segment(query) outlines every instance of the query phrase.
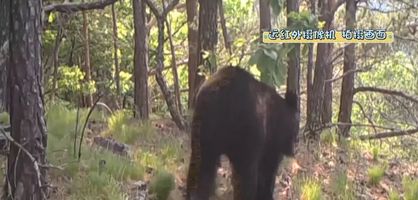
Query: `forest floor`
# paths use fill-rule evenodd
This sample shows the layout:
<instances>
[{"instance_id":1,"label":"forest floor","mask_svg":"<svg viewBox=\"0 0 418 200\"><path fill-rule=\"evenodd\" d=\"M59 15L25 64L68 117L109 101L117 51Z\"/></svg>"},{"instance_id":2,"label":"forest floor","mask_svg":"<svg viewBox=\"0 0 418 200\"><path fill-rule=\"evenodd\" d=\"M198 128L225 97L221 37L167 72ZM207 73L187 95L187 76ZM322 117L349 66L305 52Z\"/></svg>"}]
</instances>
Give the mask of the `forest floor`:
<instances>
[{"instance_id":1,"label":"forest floor","mask_svg":"<svg viewBox=\"0 0 418 200\"><path fill-rule=\"evenodd\" d=\"M133 195L138 193L137 188L138 184L149 185L158 170L163 169L173 175L176 185L169 195L168 199L173 200L184 199L185 186L189 155L189 134L179 131L171 120L167 119L152 120L145 128L135 127L131 130L124 126L120 129L127 133L122 137L117 135L118 129L109 134L109 129L115 129L116 121L89 123L85 141L87 145L83 149L82 160L77 164L66 159L72 150L72 140L62 135L63 140L55 140L65 127L75 125L64 116L63 121L70 121L66 124L60 123L49 125L51 134L51 148L49 152L50 162L59 168L48 170L53 193L50 199L141 199ZM319 142L308 145L302 140L298 143L296 156L292 158L285 158L282 162L277 175L275 191L276 199L303 200L337 199L346 200L354 199L363 200L403 199L408 200L418 200L418 158L416 140L410 143L411 138L395 142L347 140L343 142L337 142L333 132L329 131L324 133ZM218 171L217 187L214 199L227 200L232 199L231 174L227 158L222 158L222 164ZM113 137L121 143L129 142L129 153L124 160L114 153L94 153L102 151L95 147L94 140L96 136L107 137ZM2 157L1 162L4 175L6 158ZM61 147L71 147L55 156ZM136 133L141 132L139 136L129 137L129 132ZM102 171L100 164L104 160L106 165ZM142 132L152 132L146 135ZM58 116L63 116L62 111Z\"/></svg>"}]
</instances>

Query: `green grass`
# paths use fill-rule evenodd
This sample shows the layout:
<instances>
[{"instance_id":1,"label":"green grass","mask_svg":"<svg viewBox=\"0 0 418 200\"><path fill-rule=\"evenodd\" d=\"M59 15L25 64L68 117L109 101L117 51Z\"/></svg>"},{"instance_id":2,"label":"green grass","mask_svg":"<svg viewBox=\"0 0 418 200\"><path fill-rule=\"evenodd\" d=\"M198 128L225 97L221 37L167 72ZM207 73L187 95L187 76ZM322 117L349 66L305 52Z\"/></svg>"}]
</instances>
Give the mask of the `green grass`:
<instances>
[{"instance_id":1,"label":"green grass","mask_svg":"<svg viewBox=\"0 0 418 200\"><path fill-rule=\"evenodd\" d=\"M414 180L409 177L404 176L403 181L402 180L404 191L404 200L417 200L418 198L418 180Z\"/></svg>"},{"instance_id":2,"label":"green grass","mask_svg":"<svg viewBox=\"0 0 418 200\"><path fill-rule=\"evenodd\" d=\"M321 200L323 199L322 196L321 184L317 181L312 179L313 178L307 178L301 183L300 194L301 195L300 198L302 200Z\"/></svg>"},{"instance_id":3,"label":"green grass","mask_svg":"<svg viewBox=\"0 0 418 200\"><path fill-rule=\"evenodd\" d=\"M377 185L383 177L385 173L385 167L376 165L368 169L368 173L369 183L372 185Z\"/></svg>"},{"instance_id":4,"label":"green grass","mask_svg":"<svg viewBox=\"0 0 418 200\"><path fill-rule=\"evenodd\" d=\"M399 194L396 190L393 190L389 191L388 197L389 195L388 199L391 200L401 200L401 198Z\"/></svg>"},{"instance_id":5,"label":"green grass","mask_svg":"<svg viewBox=\"0 0 418 200\"><path fill-rule=\"evenodd\" d=\"M376 146L373 146L372 149L373 160L377 161L378 160L379 152L380 148Z\"/></svg>"},{"instance_id":6,"label":"green grass","mask_svg":"<svg viewBox=\"0 0 418 200\"><path fill-rule=\"evenodd\" d=\"M132 114L128 111L115 111L108 119L108 131L104 132L103 135L110 136L120 142L128 144L134 144L140 138L142 140L146 139L155 134L155 130L151 123L147 121L141 123L136 121L132 119Z\"/></svg>"},{"instance_id":7,"label":"green grass","mask_svg":"<svg viewBox=\"0 0 418 200\"><path fill-rule=\"evenodd\" d=\"M335 144L336 140L336 133L335 135L331 129L327 129L323 131L320 135L320 139L321 143L328 144L326 145L331 145Z\"/></svg>"},{"instance_id":8,"label":"green grass","mask_svg":"<svg viewBox=\"0 0 418 200\"><path fill-rule=\"evenodd\" d=\"M351 185L346 173L344 172L339 171L333 176L331 184L332 190L333 195L339 200L355 200L354 192L351 187Z\"/></svg>"},{"instance_id":9,"label":"green grass","mask_svg":"<svg viewBox=\"0 0 418 200\"><path fill-rule=\"evenodd\" d=\"M155 197L156 200L167 200L168 197L170 193L175 187L175 183L174 176L171 174L163 170L164 171L159 171L152 179L150 183L150 188L149 190L151 195Z\"/></svg>"},{"instance_id":10,"label":"green grass","mask_svg":"<svg viewBox=\"0 0 418 200\"><path fill-rule=\"evenodd\" d=\"M69 198L78 200L107 199L111 200L116 199L126 199L126 195L121 188L121 183L131 180L140 180L143 178L144 170L142 166L136 163L105 150L101 150L82 144L82 153L80 162L77 162L76 157L73 156L73 148L75 127L76 115L76 110L69 108L61 103L57 103L49 106L47 114L48 136L48 160L54 165L63 166L64 170L53 171L51 176L63 176L68 177L69 183ZM88 111L86 110L80 110L80 130ZM99 163L105 160L105 164L100 170ZM79 141L77 139L77 146Z\"/></svg>"}]
</instances>

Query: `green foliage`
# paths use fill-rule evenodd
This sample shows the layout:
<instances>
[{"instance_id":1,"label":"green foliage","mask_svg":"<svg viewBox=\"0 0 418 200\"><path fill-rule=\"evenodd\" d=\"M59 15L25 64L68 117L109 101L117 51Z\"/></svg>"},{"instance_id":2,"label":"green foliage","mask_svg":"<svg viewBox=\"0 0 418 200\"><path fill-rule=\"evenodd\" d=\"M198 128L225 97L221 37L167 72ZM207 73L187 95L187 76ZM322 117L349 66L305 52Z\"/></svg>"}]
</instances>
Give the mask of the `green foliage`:
<instances>
[{"instance_id":1,"label":"green foliage","mask_svg":"<svg viewBox=\"0 0 418 200\"><path fill-rule=\"evenodd\" d=\"M368 173L369 183L372 185L377 185L383 177L385 173L385 167L376 165L368 169Z\"/></svg>"},{"instance_id":2,"label":"green foliage","mask_svg":"<svg viewBox=\"0 0 418 200\"><path fill-rule=\"evenodd\" d=\"M124 94L133 94L134 84L132 80L132 74L128 72L122 71L120 71L119 76L120 81L120 85L121 93ZM116 82L112 82L112 85L110 86L113 92L116 92Z\"/></svg>"},{"instance_id":3,"label":"green foliage","mask_svg":"<svg viewBox=\"0 0 418 200\"><path fill-rule=\"evenodd\" d=\"M319 200L323 199L322 197L322 193L321 186L319 182L314 180L310 178L308 178L302 183L301 192L301 200Z\"/></svg>"},{"instance_id":4,"label":"green foliage","mask_svg":"<svg viewBox=\"0 0 418 200\"><path fill-rule=\"evenodd\" d=\"M165 171L161 171L156 174L156 176L151 180L150 187L150 193L154 195L155 195L156 200L167 200L168 197L170 193L175 187L175 183L174 176L171 174Z\"/></svg>"},{"instance_id":5,"label":"green foliage","mask_svg":"<svg viewBox=\"0 0 418 200\"><path fill-rule=\"evenodd\" d=\"M288 16L288 17L292 22L291 26L288 27L288 29L293 30L309 30L307 29L315 30L317 29L318 23L317 17L314 15L309 11L302 11L302 12L295 13L297 12L291 12Z\"/></svg>"},{"instance_id":6,"label":"green foliage","mask_svg":"<svg viewBox=\"0 0 418 200\"><path fill-rule=\"evenodd\" d=\"M64 66L60 66L58 70L60 78L58 81L58 87L60 91L60 92L74 94L72 95L77 94L81 92L85 94L88 94L93 93L96 91L95 82L94 80L90 80L89 82L85 82L84 79L84 72L82 72L80 68L75 66L73 67Z\"/></svg>"},{"instance_id":7,"label":"green foliage","mask_svg":"<svg viewBox=\"0 0 418 200\"><path fill-rule=\"evenodd\" d=\"M260 80L272 86L278 86L282 85L285 81L286 74L287 70L287 64L286 62L287 54L291 49L289 46L273 44L259 44L257 49L250 59L248 63L250 65L256 65L260 73Z\"/></svg>"},{"instance_id":8,"label":"green foliage","mask_svg":"<svg viewBox=\"0 0 418 200\"><path fill-rule=\"evenodd\" d=\"M378 160L379 152L380 148L376 146L373 146L372 150L373 160L377 161Z\"/></svg>"},{"instance_id":9,"label":"green foliage","mask_svg":"<svg viewBox=\"0 0 418 200\"><path fill-rule=\"evenodd\" d=\"M418 199L418 180L414 180L410 177L405 176L402 181L404 190L404 199L407 200L414 200Z\"/></svg>"},{"instance_id":10,"label":"green foliage","mask_svg":"<svg viewBox=\"0 0 418 200\"><path fill-rule=\"evenodd\" d=\"M6 112L1 112L0 115L0 124L5 125L11 124L10 123L10 117L8 113Z\"/></svg>"}]
</instances>

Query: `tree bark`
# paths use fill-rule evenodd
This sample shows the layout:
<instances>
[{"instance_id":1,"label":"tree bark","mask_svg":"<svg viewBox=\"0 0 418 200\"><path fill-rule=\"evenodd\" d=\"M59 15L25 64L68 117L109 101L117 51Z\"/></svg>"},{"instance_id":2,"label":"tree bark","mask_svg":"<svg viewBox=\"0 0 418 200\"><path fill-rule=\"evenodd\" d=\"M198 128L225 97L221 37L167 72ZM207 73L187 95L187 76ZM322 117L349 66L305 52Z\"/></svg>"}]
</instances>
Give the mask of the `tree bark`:
<instances>
[{"instance_id":1,"label":"tree bark","mask_svg":"<svg viewBox=\"0 0 418 200\"><path fill-rule=\"evenodd\" d=\"M315 134L314 130L318 130L322 125L330 122L332 117L332 83L325 83L326 78L331 79L332 77L332 64L330 61L330 56L332 48L332 44L326 43L319 43L317 46L317 50L314 74L314 78L312 88L312 94L307 106L309 111L307 114L306 131L312 136L316 135ZM320 12L319 21L325 21L324 30L331 30L332 24L337 5L334 0L325 1L323 0L319 0L318 4L320 8Z\"/></svg>"},{"instance_id":2,"label":"tree bark","mask_svg":"<svg viewBox=\"0 0 418 200\"><path fill-rule=\"evenodd\" d=\"M115 72L114 76L116 87L116 97L115 99L118 106L119 108L119 98L121 94L120 83L120 76L119 78L120 71L118 57L118 35L117 18L115 10L115 6L113 3L111 7L112 15L113 35L114 54L114 58Z\"/></svg>"},{"instance_id":3,"label":"tree bark","mask_svg":"<svg viewBox=\"0 0 418 200\"><path fill-rule=\"evenodd\" d=\"M186 0L187 15L188 31L188 49L189 53L188 60L188 85L189 89L188 94L188 108L192 108L193 106L196 88L195 85L195 80L197 77L198 55L198 27L197 4L197 0Z\"/></svg>"},{"instance_id":4,"label":"tree bark","mask_svg":"<svg viewBox=\"0 0 418 200\"><path fill-rule=\"evenodd\" d=\"M9 46L10 56L9 62L10 66L8 75L10 91L10 104L11 136L16 143L11 143L7 166L7 181L5 193L8 198L22 200L26 199L41 200L46 199L46 172L45 168L37 168L41 165L45 165L46 161L46 153L47 137L46 126L44 118L44 104L42 94L41 36L42 27L41 22L41 1L9 0L10 4L2 0L2 6L9 4L9 7L4 11L10 15L10 42Z\"/></svg>"},{"instance_id":5,"label":"tree bark","mask_svg":"<svg viewBox=\"0 0 418 200\"><path fill-rule=\"evenodd\" d=\"M0 112L8 111L8 84L7 74L9 63L9 51L10 19L10 1L0 1L0 20L0 35Z\"/></svg>"},{"instance_id":6,"label":"tree bark","mask_svg":"<svg viewBox=\"0 0 418 200\"><path fill-rule=\"evenodd\" d=\"M292 50L287 54L288 58L288 70L287 79L286 96L286 100L291 101L296 104L297 111L296 113L296 117L299 121L300 117L300 44L289 44L293 46ZM290 12L299 12L299 0L287 0L287 11L288 17ZM290 27L294 23L289 17L287 20L287 26ZM298 131L299 133L299 126Z\"/></svg>"},{"instance_id":7,"label":"tree bark","mask_svg":"<svg viewBox=\"0 0 418 200\"><path fill-rule=\"evenodd\" d=\"M229 37L228 32L226 25L226 21L224 11L223 2L221 1L219 1L219 12L220 22L222 29L222 33L223 35L225 48L228 50L229 55L233 54L232 53L231 45L231 41Z\"/></svg>"},{"instance_id":8,"label":"tree bark","mask_svg":"<svg viewBox=\"0 0 418 200\"><path fill-rule=\"evenodd\" d=\"M90 2L84 3L86 2L78 3L68 2L60 4L53 4L43 7L43 9L47 15L51 12L55 11L60 12L64 12L69 13L73 12L89 10L96 9L103 9L107 6L111 4L113 4L118 0L99 0L95 2Z\"/></svg>"},{"instance_id":9,"label":"tree bark","mask_svg":"<svg viewBox=\"0 0 418 200\"><path fill-rule=\"evenodd\" d=\"M149 103L148 99L149 94L148 87L148 53L147 36L146 23L145 2L140 0L133 0L134 23L135 35L134 69L134 87L135 117L138 119L143 120L147 120L149 117Z\"/></svg>"},{"instance_id":10,"label":"tree bark","mask_svg":"<svg viewBox=\"0 0 418 200\"><path fill-rule=\"evenodd\" d=\"M314 44L308 44L308 54L307 73L307 80L306 85L307 91L306 96L307 94L307 102L311 102L312 97L313 93L312 89L313 85L312 86L313 82L312 79L313 79L314 59ZM316 0L311 0L310 3L311 9L311 13L314 15L316 15ZM308 114L311 113L311 108L310 106L306 106L306 115L310 115Z\"/></svg>"},{"instance_id":11,"label":"tree bark","mask_svg":"<svg viewBox=\"0 0 418 200\"><path fill-rule=\"evenodd\" d=\"M91 75L90 56L90 48L89 50L90 40L88 26L88 17L86 11L82 11L83 19L83 28L84 44L84 48L85 52L84 57L84 64L83 71L85 74L84 82L89 83L91 79ZM85 98L84 106L91 107L93 102L93 100L92 93L91 95L90 93L86 95Z\"/></svg>"},{"instance_id":12,"label":"tree bark","mask_svg":"<svg viewBox=\"0 0 418 200\"><path fill-rule=\"evenodd\" d=\"M355 73L350 73L343 77L342 84L340 99L340 106L338 118L338 122L343 123L351 123L351 117L353 101L354 89L354 83ZM356 70L355 53L355 44L348 44L344 49L344 62L343 73L346 73L350 71ZM356 0L347 0L346 5L346 29L354 29L356 26L356 17L355 19L356 11ZM348 137L351 126L347 125L348 126L339 126L339 132L341 136Z\"/></svg>"},{"instance_id":13,"label":"tree bark","mask_svg":"<svg viewBox=\"0 0 418 200\"><path fill-rule=\"evenodd\" d=\"M262 33L265 31L270 31L271 27L271 17L270 6L271 0L259 0L259 4L260 20L260 41L261 43L262 37ZM288 1L287 1L288 3L290 2Z\"/></svg>"}]
</instances>

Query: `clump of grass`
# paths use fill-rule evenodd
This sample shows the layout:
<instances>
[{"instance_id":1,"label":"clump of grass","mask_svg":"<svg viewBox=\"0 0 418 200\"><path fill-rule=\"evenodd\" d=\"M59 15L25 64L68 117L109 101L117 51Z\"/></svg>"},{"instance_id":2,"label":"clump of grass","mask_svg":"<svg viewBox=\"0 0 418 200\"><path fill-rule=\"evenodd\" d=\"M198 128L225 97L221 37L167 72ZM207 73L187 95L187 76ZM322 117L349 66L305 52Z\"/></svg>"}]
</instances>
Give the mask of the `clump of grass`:
<instances>
[{"instance_id":1,"label":"clump of grass","mask_svg":"<svg viewBox=\"0 0 418 200\"><path fill-rule=\"evenodd\" d=\"M147 121L141 123L131 120L131 113L126 111L118 111L111 115L108 119L108 127L109 127L108 131L103 134L107 135L111 135L115 139L121 142L128 144L133 144L140 137L143 139L147 139L150 135L154 134L155 130L151 123Z\"/></svg>"},{"instance_id":2,"label":"clump of grass","mask_svg":"<svg viewBox=\"0 0 418 200\"><path fill-rule=\"evenodd\" d=\"M355 199L354 194L350 186L350 183L346 174L345 172L339 171L333 179L331 185L333 194L340 200L351 200Z\"/></svg>"},{"instance_id":3,"label":"clump of grass","mask_svg":"<svg viewBox=\"0 0 418 200\"><path fill-rule=\"evenodd\" d=\"M308 178L303 181L301 188L301 200L321 200L322 198L322 192L320 183L312 179Z\"/></svg>"},{"instance_id":4,"label":"clump of grass","mask_svg":"<svg viewBox=\"0 0 418 200\"><path fill-rule=\"evenodd\" d=\"M418 199L418 180L413 180L412 178L408 177L404 177L402 181L404 190L404 199L407 200L414 200Z\"/></svg>"},{"instance_id":5,"label":"clump of grass","mask_svg":"<svg viewBox=\"0 0 418 200\"><path fill-rule=\"evenodd\" d=\"M373 146L372 151L373 160L377 161L378 160L379 152L380 148L376 147L378 146Z\"/></svg>"},{"instance_id":6,"label":"clump of grass","mask_svg":"<svg viewBox=\"0 0 418 200\"><path fill-rule=\"evenodd\" d=\"M336 140L336 136L335 135L332 131L333 130L328 129L324 131L320 134L320 141L325 144L330 145L334 144Z\"/></svg>"},{"instance_id":7,"label":"clump of grass","mask_svg":"<svg viewBox=\"0 0 418 200\"><path fill-rule=\"evenodd\" d=\"M368 169L368 173L369 183L372 185L377 185L383 177L385 172L385 168L382 166L374 166Z\"/></svg>"},{"instance_id":8,"label":"clump of grass","mask_svg":"<svg viewBox=\"0 0 418 200\"><path fill-rule=\"evenodd\" d=\"M9 125L10 123L10 117L8 113L6 112L1 112L0 115L0 124L3 125Z\"/></svg>"},{"instance_id":9,"label":"clump of grass","mask_svg":"<svg viewBox=\"0 0 418 200\"><path fill-rule=\"evenodd\" d=\"M389 195L389 200L401 200L399 193L395 190L391 190L390 192L389 190L389 194L388 197Z\"/></svg>"},{"instance_id":10,"label":"clump of grass","mask_svg":"<svg viewBox=\"0 0 418 200\"><path fill-rule=\"evenodd\" d=\"M156 174L156 176L151 180L150 187L150 193L154 196L156 200L167 200L168 197L170 193L174 188L175 187L175 183L174 176L171 174L165 171L161 171Z\"/></svg>"}]
</instances>

